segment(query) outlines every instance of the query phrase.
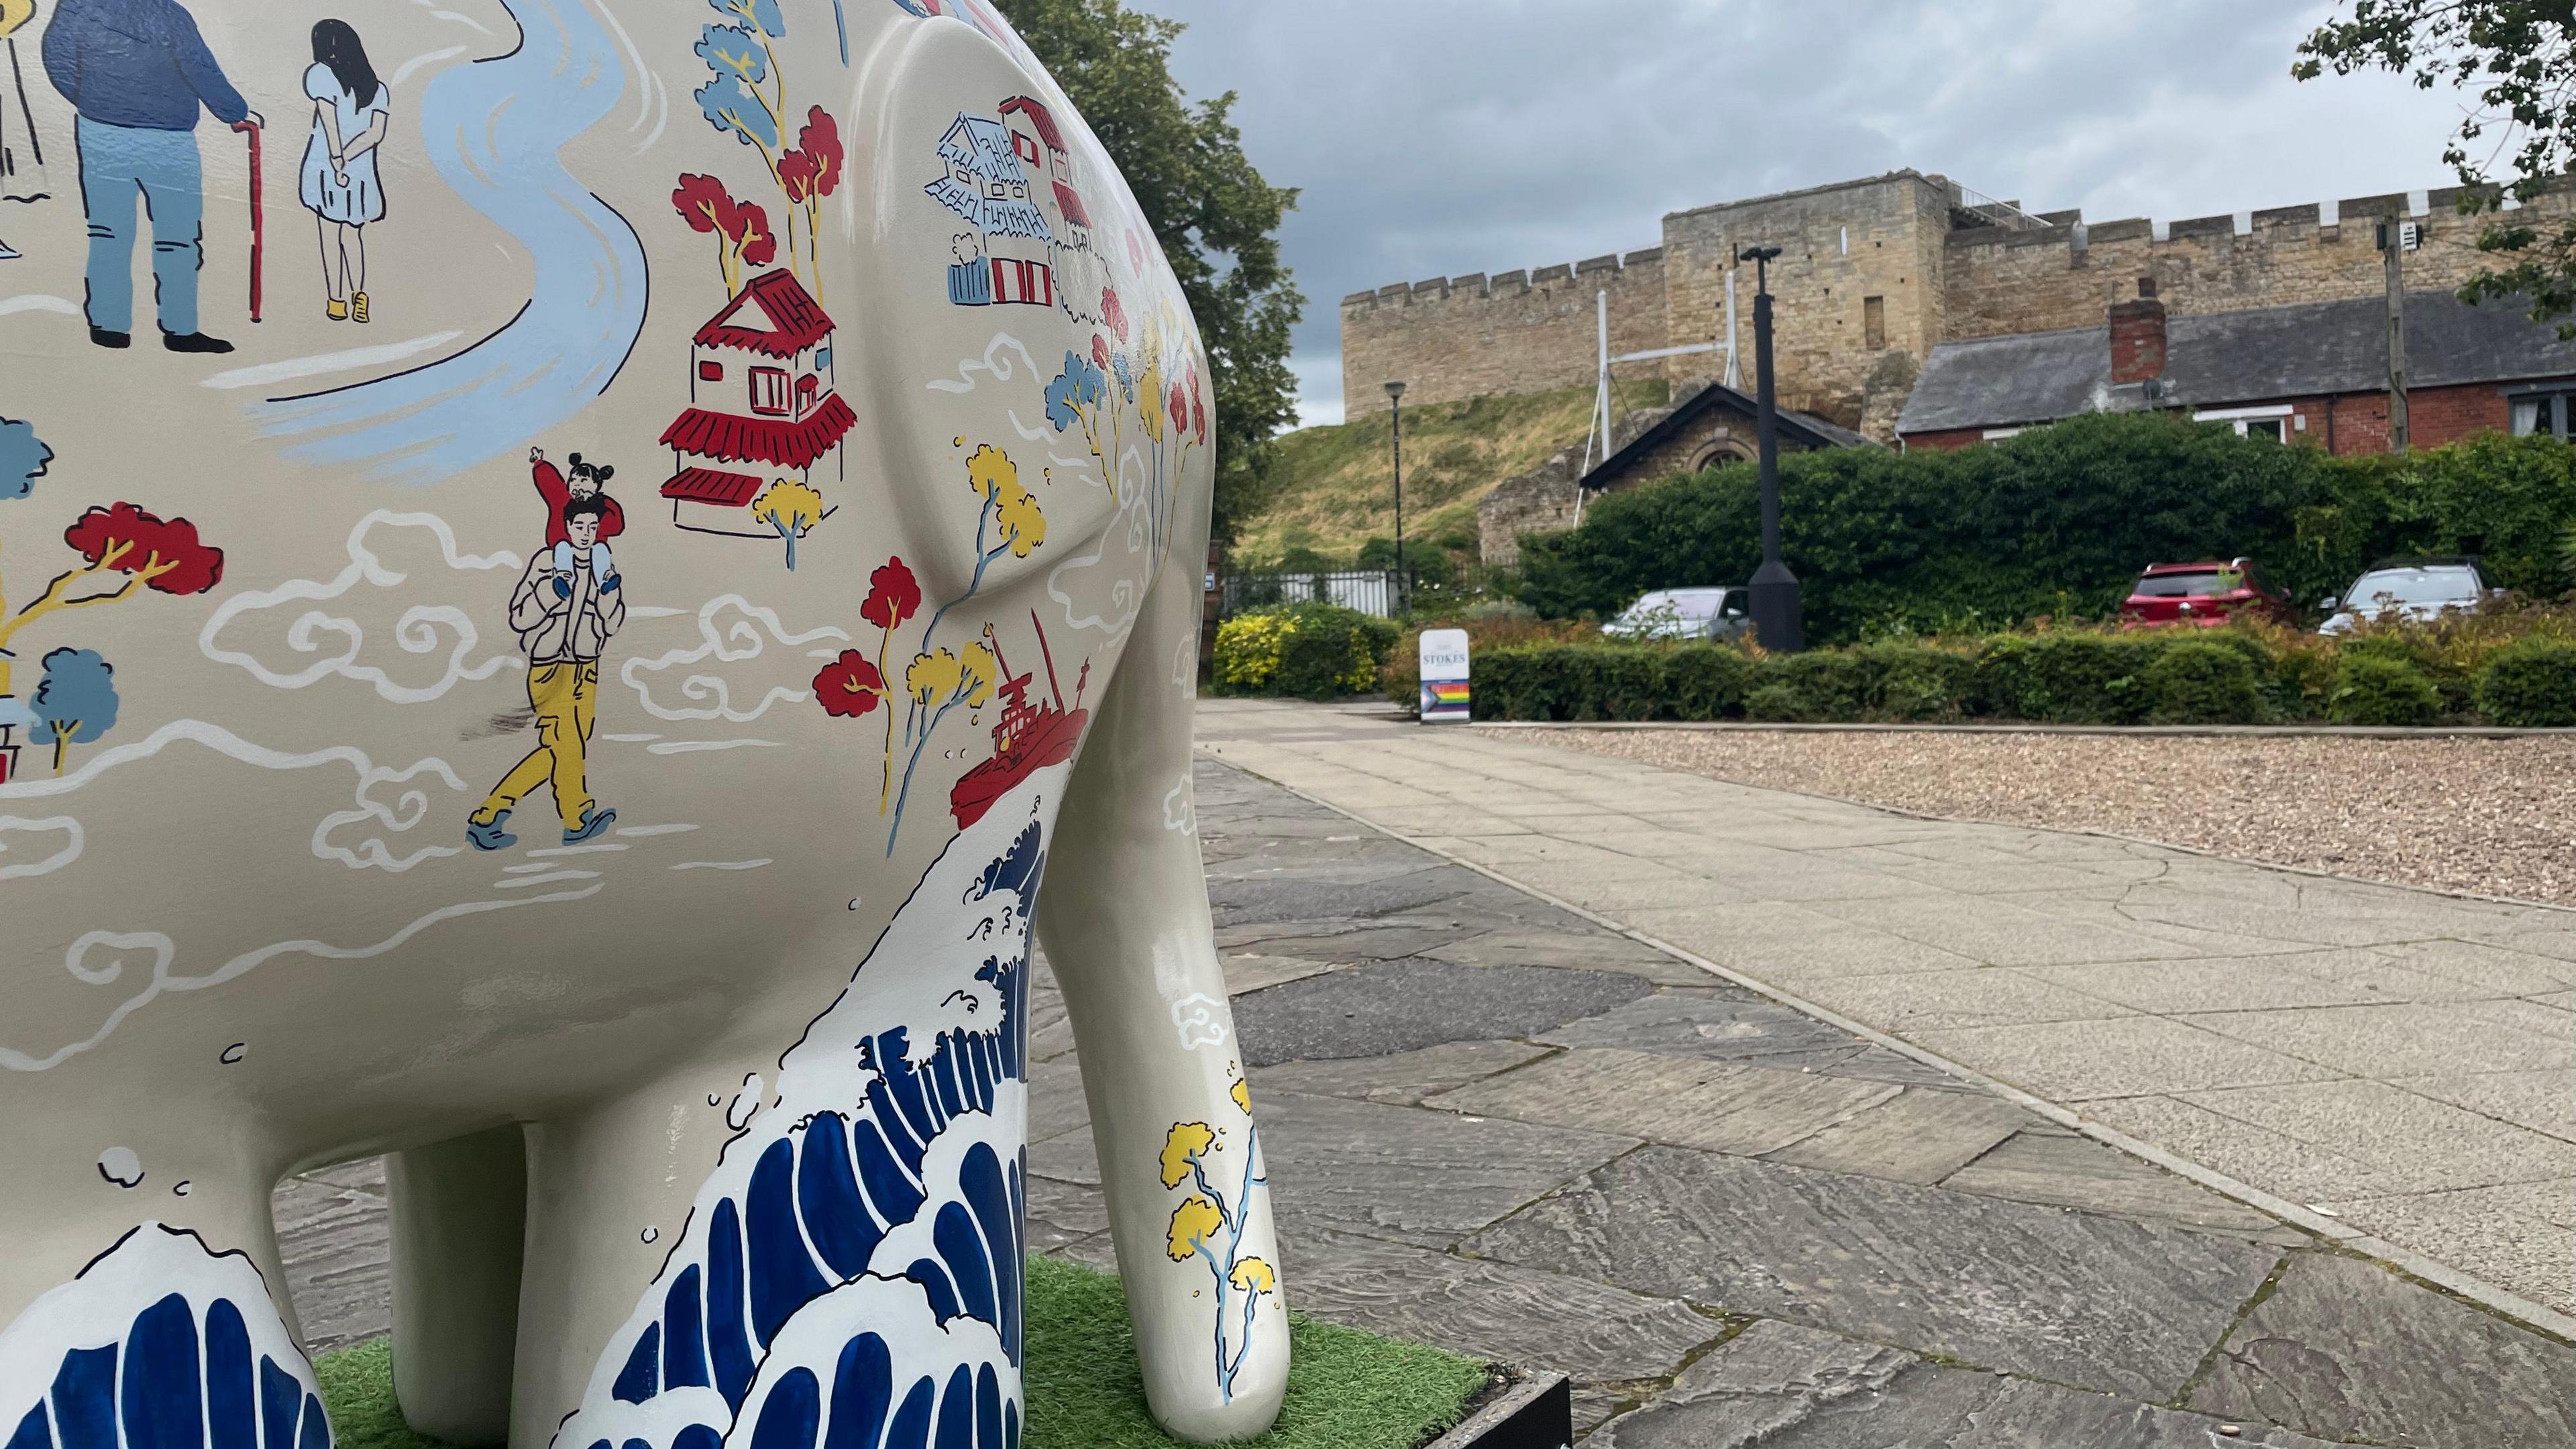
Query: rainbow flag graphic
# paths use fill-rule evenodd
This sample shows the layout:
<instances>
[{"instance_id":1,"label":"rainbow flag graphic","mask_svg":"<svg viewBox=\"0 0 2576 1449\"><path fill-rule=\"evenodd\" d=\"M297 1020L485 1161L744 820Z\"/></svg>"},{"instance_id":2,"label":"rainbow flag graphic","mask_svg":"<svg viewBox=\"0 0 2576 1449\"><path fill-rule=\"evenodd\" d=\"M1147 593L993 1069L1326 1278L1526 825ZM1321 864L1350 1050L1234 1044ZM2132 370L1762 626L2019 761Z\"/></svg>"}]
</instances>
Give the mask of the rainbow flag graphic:
<instances>
[{"instance_id":1,"label":"rainbow flag graphic","mask_svg":"<svg viewBox=\"0 0 2576 1449\"><path fill-rule=\"evenodd\" d=\"M1422 686L1421 717L1425 720L1465 720L1471 716L1471 700L1470 683L1462 681L1425 681Z\"/></svg>"}]
</instances>

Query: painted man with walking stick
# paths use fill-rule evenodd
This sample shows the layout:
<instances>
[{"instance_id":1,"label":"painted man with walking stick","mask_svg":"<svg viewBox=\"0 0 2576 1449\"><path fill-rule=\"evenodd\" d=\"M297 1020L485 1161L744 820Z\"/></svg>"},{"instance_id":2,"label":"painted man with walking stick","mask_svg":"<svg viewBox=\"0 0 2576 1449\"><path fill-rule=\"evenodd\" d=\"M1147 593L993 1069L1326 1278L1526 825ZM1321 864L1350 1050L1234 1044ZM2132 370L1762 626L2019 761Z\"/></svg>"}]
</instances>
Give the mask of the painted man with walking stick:
<instances>
[{"instance_id":1,"label":"painted man with walking stick","mask_svg":"<svg viewBox=\"0 0 2576 1449\"><path fill-rule=\"evenodd\" d=\"M153 236L152 267L164 348L178 353L227 353L233 345L198 330L198 273L202 268L203 175L194 132L201 107L228 125L263 125L209 52L192 16L175 0L61 0L43 43L44 65L55 87L79 111L75 136L90 241L86 308L92 342L109 349L130 347L133 306L132 260L138 192L147 205Z\"/></svg>"}]
</instances>

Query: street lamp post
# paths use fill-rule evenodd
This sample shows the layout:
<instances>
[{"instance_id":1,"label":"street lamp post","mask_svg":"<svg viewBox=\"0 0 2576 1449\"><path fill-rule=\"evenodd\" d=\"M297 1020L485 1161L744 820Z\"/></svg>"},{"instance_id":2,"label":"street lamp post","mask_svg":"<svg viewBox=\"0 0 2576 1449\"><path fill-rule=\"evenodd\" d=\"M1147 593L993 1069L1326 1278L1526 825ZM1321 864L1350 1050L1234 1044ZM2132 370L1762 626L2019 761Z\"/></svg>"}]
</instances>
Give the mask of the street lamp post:
<instances>
[{"instance_id":1,"label":"street lamp post","mask_svg":"<svg viewBox=\"0 0 2576 1449\"><path fill-rule=\"evenodd\" d=\"M1383 385L1393 408L1392 429L1394 503L1395 593L1394 608L1399 615L1405 612L1404 594L1406 582L1404 561L1403 505L1401 455L1401 400L1407 385L1401 381L1390 381Z\"/></svg>"},{"instance_id":2,"label":"street lamp post","mask_svg":"<svg viewBox=\"0 0 2576 1449\"><path fill-rule=\"evenodd\" d=\"M1767 263L1781 255L1781 247L1743 248L1737 260L1756 263L1755 336L1757 375L1757 425L1763 562L1750 581L1750 610L1760 647L1775 652L1795 652L1803 648L1803 624L1800 585L1782 557L1781 518L1777 459L1778 425L1773 342L1773 299L1767 288Z\"/></svg>"}]
</instances>

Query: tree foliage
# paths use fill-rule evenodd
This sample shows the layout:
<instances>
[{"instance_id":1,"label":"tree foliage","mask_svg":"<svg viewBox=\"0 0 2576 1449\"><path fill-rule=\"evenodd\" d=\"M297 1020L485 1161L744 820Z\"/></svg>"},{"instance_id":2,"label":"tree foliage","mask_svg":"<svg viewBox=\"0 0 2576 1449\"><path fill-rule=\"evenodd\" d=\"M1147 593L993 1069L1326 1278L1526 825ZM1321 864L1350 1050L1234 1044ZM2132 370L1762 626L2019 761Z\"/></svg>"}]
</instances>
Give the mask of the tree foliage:
<instances>
[{"instance_id":1,"label":"tree foliage","mask_svg":"<svg viewBox=\"0 0 2576 1449\"><path fill-rule=\"evenodd\" d=\"M2547 436L2517 439L2494 435L2398 457L2340 458L2166 415L2090 415L1962 451L1839 449L1788 455L1781 460L1785 557L1802 580L1809 640L1830 645L1879 633L2010 626L2035 616L2105 618L2147 563L2251 558L2300 605L2347 586L2360 571L2387 555L2477 553L2498 585L2555 596L2569 585L2561 534L2576 518L2576 448ZM1590 505L1581 529L1525 538L1517 594L1545 615L1610 614L1650 589L1745 583L1760 558L1756 469L1736 464L1611 495Z\"/></svg>"},{"instance_id":2,"label":"tree foliage","mask_svg":"<svg viewBox=\"0 0 2576 1449\"><path fill-rule=\"evenodd\" d=\"M1215 525L1218 538L1230 541L1237 523L1259 513L1271 490L1273 439L1294 418L1294 380L1288 365L1291 331L1305 305L1279 255L1278 230L1298 193L1270 185L1245 155L1232 115L1234 92L1191 104L1169 72L1169 51L1184 24L1127 9L1116 0L996 0L1000 9L1057 80L1116 162L1177 275L1209 353L1217 428Z\"/></svg>"},{"instance_id":3,"label":"tree foliage","mask_svg":"<svg viewBox=\"0 0 2576 1449\"><path fill-rule=\"evenodd\" d=\"M2489 218L2476 244L2499 259L2460 290L2463 301L2521 296L2537 321L2576 314L2576 217L2545 227L2528 224L2503 207L2507 198L2527 202L2563 179L2576 161L2576 9L2565 0L2354 0L2350 13L2318 27L2300 45L2292 75L2301 80L2378 69L2405 76L2421 89L2452 88L2475 96L2442 153L2467 189L2460 208ZM2561 337L2576 337L2576 322L2561 325Z\"/></svg>"}]
</instances>

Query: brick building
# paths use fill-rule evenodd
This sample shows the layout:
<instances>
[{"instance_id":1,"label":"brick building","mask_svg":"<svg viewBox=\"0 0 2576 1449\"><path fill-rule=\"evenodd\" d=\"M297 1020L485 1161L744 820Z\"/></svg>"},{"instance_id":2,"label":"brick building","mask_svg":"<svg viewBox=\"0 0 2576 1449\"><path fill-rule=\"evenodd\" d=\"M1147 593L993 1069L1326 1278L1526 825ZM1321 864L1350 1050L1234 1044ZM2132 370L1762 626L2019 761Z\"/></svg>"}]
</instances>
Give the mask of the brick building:
<instances>
[{"instance_id":1,"label":"brick building","mask_svg":"<svg viewBox=\"0 0 2576 1449\"><path fill-rule=\"evenodd\" d=\"M2370 297L2170 317L2151 279L2141 279L2140 296L2112 305L2101 325L1940 344L1934 347L1898 423L1906 446L1958 447L2087 412L2171 409L2248 433L2320 446L2340 454L2385 452L2390 445L2385 297ZM2576 342L2561 341L2554 327L2533 324L2516 302L2468 307L2449 292L2410 292L2405 301L2410 442L2433 447L2485 430L2570 435L2569 398L2576 395Z\"/></svg>"},{"instance_id":2,"label":"brick building","mask_svg":"<svg viewBox=\"0 0 2576 1449\"><path fill-rule=\"evenodd\" d=\"M1568 449L1538 469L1503 482L1481 499L1478 509L1480 557L1489 566L1517 564L1519 535L1571 527L1577 520L1578 496L1584 501L1679 473L1696 472L1723 462L1752 460L1757 454L1756 399L1720 383L1706 383L1677 406L1634 411L1618 421L1604 459L1585 472L1579 450ZM1779 447L1783 454L1827 447L1872 446L1870 439L1803 412L1783 410L1779 419Z\"/></svg>"},{"instance_id":3,"label":"brick building","mask_svg":"<svg viewBox=\"0 0 2576 1449\"><path fill-rule=\"evenodd\" d=\"M1735 342L1750 374L1752 272L1733 259L1756 242L1785 249L1770 271L1776 302L1778 376L1782 405L1889 442L1924 364L1943 343L2095 328L2148 277L2179 328L2185 318L2384 296L2375 224L2394 215L2416 221L2422 245L2405 257L2409 285L2432 291L2456 289L2487 262L2472 244L2482 222L2458 215L2456 189L2390 194L2162 223L2139 218L2090 224L2076 211L2030 214L2014 203L1989 201L1943 177L1908 171L1685 211L1664 217L1658 246L1537 270L1438 278L1353 294L1341 302L1345 403L1355 417L1385 407L1382 382L1406 380L1408 402L1429 403L1588 386L1596 370L1596 310L1606 302L1613 353L1728 341L1728 278L1735 276ZM1621 377L1665 377L1678 398L1724 372L1722 355L1700 354L1621 365ZM2576 187L2560 187L2524 208L2535 224L2576 218Z\"/></svg>"}]
</instances>

